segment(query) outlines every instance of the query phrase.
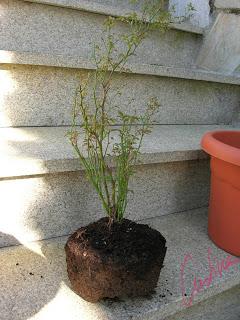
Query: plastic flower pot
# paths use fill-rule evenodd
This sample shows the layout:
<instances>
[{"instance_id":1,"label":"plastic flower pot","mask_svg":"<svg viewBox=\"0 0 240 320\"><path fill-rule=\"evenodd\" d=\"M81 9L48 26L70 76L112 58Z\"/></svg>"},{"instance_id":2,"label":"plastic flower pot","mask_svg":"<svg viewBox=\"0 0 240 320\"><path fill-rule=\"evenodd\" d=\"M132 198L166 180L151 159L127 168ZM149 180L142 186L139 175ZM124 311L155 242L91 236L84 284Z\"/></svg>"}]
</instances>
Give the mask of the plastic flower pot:
<instances>
[{"instance_id":1,"label":"plastic flower pot","mask_svg":"<svg viewBox=\"0 0 240 320\"><path fill-rule=\"evenodd\" d=\"M207 133L203 136L201 144L204 151L208 153L211 157L211 188L209 212L208 231L210 237L217 246L234 255L240 256L240 131L216 131Z\"/></svg>"}]
</instances>

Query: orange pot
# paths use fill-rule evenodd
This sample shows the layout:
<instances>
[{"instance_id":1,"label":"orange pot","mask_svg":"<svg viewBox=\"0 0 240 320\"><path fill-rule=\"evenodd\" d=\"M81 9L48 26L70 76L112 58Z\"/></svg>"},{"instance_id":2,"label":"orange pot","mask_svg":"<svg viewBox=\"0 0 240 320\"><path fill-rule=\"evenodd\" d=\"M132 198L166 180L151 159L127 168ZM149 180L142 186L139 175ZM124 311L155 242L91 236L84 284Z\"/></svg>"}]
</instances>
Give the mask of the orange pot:
<instances>
[{"instance_id":1,"label":"orange pot","mask_svg":"<svg viewBox=\"0 0 240 320\"><path fill-rule=\"evenodd\" d=\"M236 256L240 256L240 131L213 131L205 134L201 143L202 147L207 153L211 155L211 188L209 212L208 231L210 237L214 242L217 245L226 251Z\"/></svg>"}]
</instances>

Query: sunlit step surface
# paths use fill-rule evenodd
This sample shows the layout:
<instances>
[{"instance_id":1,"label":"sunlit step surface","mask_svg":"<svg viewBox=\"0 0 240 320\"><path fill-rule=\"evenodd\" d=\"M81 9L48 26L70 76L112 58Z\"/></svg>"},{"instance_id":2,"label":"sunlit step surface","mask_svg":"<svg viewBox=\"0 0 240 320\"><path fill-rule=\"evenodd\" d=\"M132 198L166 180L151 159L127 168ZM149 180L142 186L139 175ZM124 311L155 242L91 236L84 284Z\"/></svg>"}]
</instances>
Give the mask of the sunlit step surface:
<instances>
[{"instance_id":1,"label":"sunlit step surface","mask_svg":"<svg viewBox=\"0 0 240 320\"><path fill-rule=\"evenodd\" d=\"M74 171L82 169L70 143L66 135L69 129L68 127L27 127L25 128L0 128L0 178L34 175L61 172ZM142 148L142 152L140 164L149 164L189 160L206 159L207 155L201 150L200 143L202 137L205 132L213 130L237 130L239 127L219 125L154 125L151 134L145 136Z\"/></svg>"},{"instance_id":2,"label":"sunlit step surface","mask_svg":"<svg viewBox=\"0 0 240 320\"><path fill-rule=\"evenodd\" d=\"M160 281L155 293L151 297L131 299L124 301L107 300L96 304L85 302L70 289L66 271L64 247L66 237L1 249L0 254L0 320L46 320L50 319L71 320L156 320L166 319L191 319L182 317L180 311L184 313L186 309L186 304L194 305L186 312L194 319L222 319L239 319L240 311L239 306L240 290L239 286L240 280L240 260L230 256L215 246L209 239L207 235L207 208L174 214L158 218L143 220L147 223L161 231L167 240L168 249L164 267L161 273ZM208 286L198 287L198 292L193 294L193 282L194 278L205 280L211 276L210 262L216 272ZM196 303L210 298L211 306L204 302L203 306ZM224 265L226 270L221 270L220 265ZM227 266L227 261L233 262ZM225 318L222 317L225 311ZM174 314L176 318L171 318Z\"/></svg>"},{"instance_id":3,"label":"sunlit step surface","mask_svg":"<svg viewBox=\"0 0 240 320\"><path fill-rule=\"evenodd\" d=\"M65 235L74 231L76 225L88 223L101 217L103 213L101 204L95 191L88 181L70 144L65 135L69 128L63 127L61 128L12 128L0 129L0 192L1 196L0 209L0 222L1 230L4 234L0 238L0 247L15 245L17 238L21 242L42 240ZM155 126L151 135L147 136L143 143L141 162L136 166L135 175L131 178L129 187L134 192L129 194L126 216L134 220L154 217L156 212L162 215L208 206L209 194L210 171L208 157L201 149L200 144L201 137L206 131L220 129L231 129L227 126L177 126L171 125L169 126ZM16 239L6 234L12 234Z\"/></svg>"}]
</instances>

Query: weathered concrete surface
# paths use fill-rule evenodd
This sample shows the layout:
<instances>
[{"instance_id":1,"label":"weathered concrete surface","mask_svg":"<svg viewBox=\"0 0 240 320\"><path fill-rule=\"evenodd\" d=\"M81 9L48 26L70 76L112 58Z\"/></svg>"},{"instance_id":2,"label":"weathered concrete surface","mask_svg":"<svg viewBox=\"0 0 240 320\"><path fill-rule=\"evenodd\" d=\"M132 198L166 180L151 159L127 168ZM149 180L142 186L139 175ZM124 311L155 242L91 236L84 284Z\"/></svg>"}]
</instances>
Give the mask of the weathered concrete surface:
<instances>
[{"instance_id":1,"label":"weathered concrete surface","mask_svg":"<svg viewBox=\"0 0 240 320\"><path fill-rule=\"evenodd\" d=\"M131 299L124 301L104 301L95 305L84 301L70 290L67 277L65 259L64 246L66 238L55 239L22 246L0 249L0 300L1 320L44 320L53 318L73 320L161 320L186 308L182 302L182 292L180 284L181 275L180 270L185 256L190 253L196 265L189 263L186 267L184 274L186 288L187 300L193 287L193 277L206 278L209 274L208 252L210 251L213 266L217 269L217 262L226 261L228 254L217 248L209 239L207 235L207 209L201 209L142 221L158 229L166 237L168 249L165 261L165 266L162 271L156 293L152 297ZM202 319L236 320L239 313L230 312L232 317L221 318L224 305L231 306L232 310L238 311L239 305L239 289L235 290L236 296L232 296L233 290L225 292L240 283L240 272L239 263L222 272L222 276L217 272L209 288L204 287L193 299L193 305L204 299L211 298L212 304L211 308L212 314L207 312L205 317L205 303L201 308L197 305L187 310L194 320L196 314L191 310L196 310L202 313ZM178 320L189 319L176 316ZM154 215L159 216L160 212L156 210ZM215 296L220 293L224 294L221 296Z\"/></svg>"},{"instance_id":2,"label":"weathered concrete surface","mask_svg":"<svg viewBox=\"0 0 240 320\"><path fill-rule=\"evenodd\" d=\"M93 44L99 44L102 48L101 38L106 36L103 32L103 23L107 16L103 15L47 5L16 0L2 0L0 6L1 18L0 49L16 51L51 53L81 57L86 59L92 56L93 48ZM135 56L130 60L137 63L146 61L147 55L149 64L167 65L188 66L194 65L195 60L200 46L199 36L196 34L178 31L171 29L167 33L153 32L138 49ZM117 34L128 31L126 24L118 24L113 31Z\"/></svg>"},{"instance_id":3,"label":"weathered concrete surface","mask_svg":"<svg viewBox=\"0 0 240 320\"><path fill-rule=\"evenodd\" d=\"M176 315L165 318L164 320L207 320L205 319L214 320L240 320L240 303L239 305L240 297L240 284L230 290L216 296L209 298L201 303L197 304L190 308L188 308L176 314Z\"/></svg>"},{"instance_id":4,"label":"weathered concrete surface","mask_svg":"<svg viewBox=\"0 0 240 320\"><path fill-rule=\"evenodd\" d=\"M112 94L115 106L120 106L121 110L131 114L131 110L143 113L150 98L157 97L161 106L153 119L159 124L231 124L233 114L239 107L240 91L238 85L231 85L201 81L194 81L183 79L160 77L147 75L127 74L116 74L113 79ZM72 108L76 89L80 80L87 78L87 71L74 69L36 66L6 65L0 67L0 78L3 84L0 89L0 126L48 126L71 125ZM116 115L116 108L112 108L113 103L109 103L109 110L112 115ZM122 95L116 97L116 90L122 91Z\"/></svg>"},{"instance_id":5,"label":"weathered concrete surface","mask_svg":"<svg viewBox=\"0 0 240 320\"><path fill-rule=\"evenodd\" d=\"M23 0L26 1L36 3L50 4L51 5L76 9L86 11L106 14L112 12L109 10L116 10L111 15L121 15L126 14L133 11L140 11L145 2L144 0L133 1L117 0L95 0L91 1L81 0ZM169 0L162 0L162 8L167 8Z\"/></svg>"},{"instance_id":6,"label":"weathered concrete surface","mask_svg":"<svg viewBox=\"0 0 240 320\"><path fill-rule=\"evenodd\" d=\"M192 0L191 2L187 0L170 0L169 3L169 7L174 6L175 8L175 12L174 14L179 17L180 16L185 16L191 14L189 18L190 23L201 27L204 28L208 26L210 22L210 13L209 0ZM193 6L195 10L192 12L188 12L188 6L190 2Z\"/></svg>"},{"instance_id":7,"label":"weathered concrete surface","mask_svg":"<svg viewBox=\"0 0 240 320\"><path fill-rule=\"evenodd\" d=\"M69 129L66 127L56 127L52 128L0 128L0 178L7 178L45 174L50 173L69 172L83 169L80 164L66 135ZM140 164L151 164L180 161L206 159L207 155L201 150L200 141L205 132L215 130L237 130L240 126L194 125L162 125L153 127L152 133L144 137L143 144L141 149ZM79 143L81 147L82 138L80 134Z\"/></svg>"},{"instance_id":8,"label":"weathered concrete surface","mask_svg":"<svg viewBox=\"0 0 240 320\"><path fill-rule=\"evenodd\" d=\"M73 9L102 14L115 16L126 15L132 12L140 12L144 4L144 0L135 1L113 0L94 0L92 1L80 0L25 0L24 1L35 3L38 3L60 7L72 8ZM164 0L162 2L164 8L168 8L168 0L164 1Z\"/></svg>"},{"instance_id":9,"label":"weathered concrete surface","mask_svg":"<svg viewBox=\"0 0 240 320\"><path fill-rule=\"evenodd\" d=\"M176 67L155 65L143 63L127 63L125 73L130 73L144 75L153 75L161 77L178 78L182 79L206 81L211 82L240 85L240 76L236 75L227 75L195 68ZM4 64L42 66L48 66L80 69L95 70L96 66L90 60L75 56L46 53L34 53L19 51L12 51L0 50L0 64Z\"/></svg>"},{"instance_id":10,"label":"weathered concrete surface","mask_svg":"<svg viewBox=\"0 0 240 320\"><path fill-rule=\"evenodd\" d=\"M0 211L0 230L5 233L9 233L22 242L44 239L68 234L74 231L77 226L88 223L104 214L95 191L87 181L83 171L63 173L17 179L0 180L0 192L1 196ZM133 190L134 194L130 193L127 210L127 217L134 219L146 218L155 216L157 212L162 215L208 205L209 185L209 164L207 159L199 161L192 161L165 163L152 165L144 165L136 167L136 172L130 183L130 190ZM15 244L12 238L2 235L0 242L0 247Z\"/></svg>"},{"instance_id":11,"label":"weathered concrete surface","mask_svg":"<svg viewBox=\"0 0 240 320\"><path fill-rule=\"evenodd\" d=\"M26 1L36 3L47 4L55 6L63 7L90 12L107 15L114 16L121 16L126 15L132 12L138 13L142 8L142 4L146 3L143 0L134 2L122 0L93 0L95 1L80 0L23 0ZM181 23L171 23L170 28L198 34L203 34L203 29L197 25L192 24L187 21L181 21ZM163 7L167 8L169 1L167 0L165 1L163 0Z\"/></svg>"},{"instance_id":12,"label":"weathered concrete surface","mask_svg":"<svg viewBox=\"0 0 240 320\"><path fill-rule=\"evenodd\" d=\"M219 13L215 22L208 35L207 35L198 57L197 60L197 65L201 68L220 72L228 74L232 73L239 67L240 63L240 16L236 14L232 14L220 12L222 13Z\"/></svg>"},{"instance_id":13,"label":"weathered concrete surface","mask_svg":"<svg viewBox=\"0 0 240 320\"><path fill-rule=\"evenodd\" d=\"M215 3L214 4L216 8L223 9L227 9L240 10L240 1L238 0L215 0Z\"/></svg>"}]
</instances>

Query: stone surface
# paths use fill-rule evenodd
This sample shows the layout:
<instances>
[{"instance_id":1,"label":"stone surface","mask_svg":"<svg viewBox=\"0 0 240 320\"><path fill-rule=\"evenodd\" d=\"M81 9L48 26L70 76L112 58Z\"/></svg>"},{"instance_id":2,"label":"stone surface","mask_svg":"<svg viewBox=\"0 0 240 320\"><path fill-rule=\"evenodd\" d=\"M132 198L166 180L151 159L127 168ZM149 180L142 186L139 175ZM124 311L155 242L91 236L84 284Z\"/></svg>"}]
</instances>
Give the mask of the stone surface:
<instances>
[{"instance_id":1,"label":"stone surface","mask_svg":"<svg viewBox=\"0 0 240 320\"><path fill-rule=\"evenodd\" d=\"M216 8L223 9L229 9L240 10L240 1L238 0L215 0L215 3L214 4Z\"/></svg>"},{"instance_id":2,"label":"stone surface","mask_svg":"<svg viewBox=\"0 0 240 320\"><path fill-rule=\"evenodd\" d=\"M98 13L103 14L108 14L114 16L118 16L128 14L133 11L135 12L139 12L144 4L144 1L142 0L134 2L121 0L94 0L92 1L80 0L30 0L24 0L26 1L34 3L48 4L50 5L69 8L85 11ZM166 8L168 7L168 1L165 1L165 5L162 6Z\"/></svg>"},{"instance_id":3,"label":"stone surface","mask_svg":"<svg viewBox=\"0 0 240 320\"><path fill-rule=\"evenodd\" d=\"M122 1L116 0L95 0L95 1L77 0L23 0L26 1L36 3L47 4L55 6L70 8L80 10L102 14L107 15L116 16L120 16L128 14L133 11L138 12L144 2L143 0L135 2L120 0ZM184 31L192 33L201 34L203 33L203 29L197 25L190 24L189 22L183 22L179 23L172 23L170 28L173 28ZM167 3L170 1L165 1L165 7L167 7Z\"/></svg>"},{"instance_id":4,"label":"stone surface","mask_svg":"<svg viewBox=\"0 0 240 320\"><path fill-rule=\"evenodd\" d=\"M216 72L211 72L204 70L193 68L185 68L145 64L129 63L125 65L133 74L148 75L153 75L161 77L165 77L185 79L197 80L220 83L240 85L240 78L238 74L234 75L227 75ZM57 67L81 69L94 70L95 66L91 61L78 56L44 53L34 53L18 51L12 51L0 50L0 64L12 64L44 66L50 66ZM125 73L129 73L127 69Z\"/></svg>"},{"instance_id":5,"label":"stone surface","mask_svg":"<svg viewBox=\"0 0 240 320\"><path fill-rule=\"evenodd\" d=\"M215 22L212 27L209 33L206 37L203 45L199 53L197 60L197 65L201 68L229 74L233 73L240 65L240 53L239 55L240 47L240 16L236 14L231 14L222 12L218 14Z\"/></svg>"},{"instance_id":6,"label":"stone surface","mask_svg":"<svg viewBox=\"0 0 240 320\"><path fill-rule=\"evenodd\" d=\"M8 178L43 174L78 170L83 169L80 164L66 135L69 128L65 127L55 127L51 128L0 128L0 151L1 155L0 164L0 178ZM154 126L151 134L145 136L141 150L140 164L151 164L178 161L205 159L208 156L201 150L200 143L201 138L205 132L215 130L223 130L240 129L239 124L235 127L231 126L203 125L162 125L158 126ZM81 146L81 140L79 140L79 146Z\"/></svg>"},{"instance_id":7,"label":"stone surface","mask_svg":"<svg viewBox=\"0 0 240 320\"><path fill-rule=\"evenodd\" d=\"M235 70L235 75L239 77L240 75L240 64Z\"/></svg>"},{"instance_id":8,"label":"stone surface","mask_svg":"<svg viewBox=\"0 0 240 320\"><path fill-rule=\"evenodd\" d=\"M99 44L102 48L101 38L104 37L103 30L103 22L107 16L81 11L16 0L2 0L0 6L1 18L0 47L2 50L50 53L66 55L80 56L85 59L92 56L93 48L93 44ZM135 55L132 57L132 61L138 63L145 62L147 55L149 64L188 66L194 65L195 59L199 50L200 46L199 36L192 33L182 32L171 29L166 33L153 32L141 45L137 50ZM127 32L127 26L124 24L119 24L114 28L115 35Z\"/></svg>"},{"instance_id":9,"label":"stone surface","mask_svg":"<svg viewBox=\"0 0 240 320\"><path fill-rule=\"evenodd\" d=\"M240 286L237 286L232 289L224 293L210 298L206 300L201 303L197 304L191 308L188 308L176 314L176 315L165 318L164 320L207 320L205 319L214 320L239 320L240 316L240 303L239 305L240 297Z\"/></svg>"},{"instance_id":10,"label":"stone surface","mask_svg":"<svg viewBox=\"0 0 240 320\"><path fill-rule=\"evenodd\" d=\"M115 74L112 85L111 97L114 98L114 106L119 106L121 110L131 114L131 110L143 113L150 98L156 97L161 105L154 119L157 124L231 124L233 114L239 107L240 91L238 86L225 84L174 78L132 74ZM52 126L71 125L71 117L76 88L79 83L79 79L86 79L88 70L81 70L65 68L59 68L36 66L10 65L2 65L0 69L0 79L3 84L0 89L0 126ZM108 106L112 115L117 115L110 98ZM116 90L120 90L123 94L116 97Z\"/></svg>"},{"instance_id":11,"label":"stone surface","mask_svg":"<svg viewBox=\"0 0 240 320\"><path fill-rule=\"evenodd\" d=\"M210 22L210 13L209 0L193 0L190 2L188 0L170 0L169 3L169 7L174 6L175 8L175 13L173 13L177 16L185 16L191 14L189 18L191 24L204 28L208 26ZM188 12L188 4L191 3L194 8L194 12Z\"/></svg>"},{"instance_id":12,"label":"stone surface","mask_svg":"<svg viewBox=\"0 0 240 320\"><path fill-rule=\"evenodd\" d=\"M0 211L0 231L5 234L0 234L0 247L11 245L17 242L6 234L10 234L21 242L32 241L70 234L77 228L103 216L103 210L94 189L87 181L83 171L21 178L22 179L5 179L0 181L0 192L1 196ZM136 166L136 172L130 183L129 187L134 193L129 193L126 216L133 220L155 216L157 212L162 215L208 205L209 187L209 164L207 159L199 161L189 161Z\"/></svg>"},{"instance_id":13,"label":"stone surface","mask_svg":"<svg viewBox=\"0 0 240 320\"><path fill-rule=\"evenodd\" d=\"M226 261L228 254L217 248L209 239L207 235L207 220L206 209L200 209L194 211L151 219L143 221L158 229L167 239L168 249L165 262L165 266L162 271L156 292L152 297L122 301L106 301L96 304L87 303L71 291L67 277L65 259L64 246L66 238L55 239L22 246L0 249L0 256L0 298L1 319L8 320L44 320L52 318L75 320L79 319L84 320L161 320L186 308L182 302L183 298L180 283L180 271L185 255L191 254L195 262L195 266L190 263L186 269L185 277L187 295L192 289L192 281L194 276L204 278L209 276L208 253L210 249L213 265L216 269L218 261ZM203 315L201 320L209 319L213 320L215 315L219 315L218 319L224 320L220 317L224 307L219 308L222 302L229 307L232 303L231 310L238 312L239 301L231 294L235 291L224 292L240 284L240 265L239 263L222 272L222 278L217 272L209 288L204 287L194 298L193 304L211 297L213 302L211 308L213 317L204 317L204 304L200 311ZM197 310L192 308L186 311L194 317L190 319L200 319L194 318L195 314L192 310ZM225 319L236 320L239 313L234 317ZM236 289L235 294L239 294L239 289ZM220 292L224 295L217 296ZM156 210L155 215L159 215Z\"/></svg>"}]
</instances>

